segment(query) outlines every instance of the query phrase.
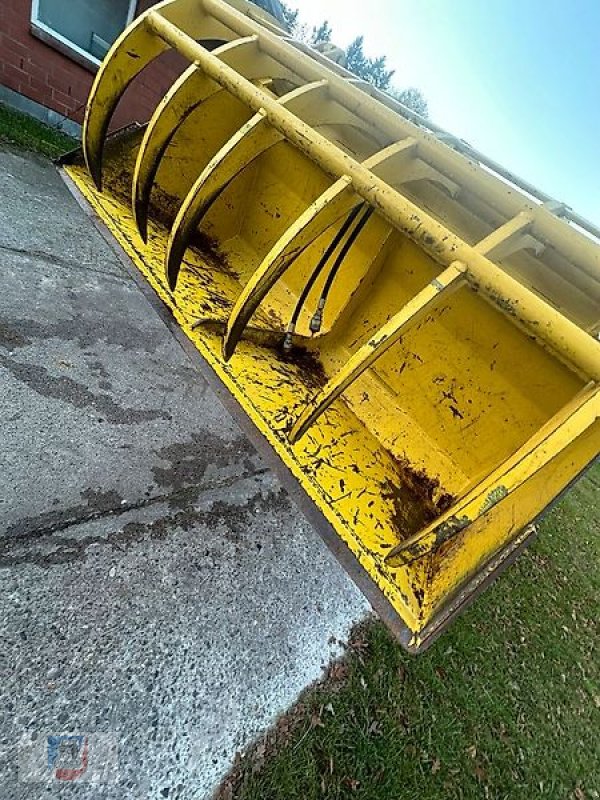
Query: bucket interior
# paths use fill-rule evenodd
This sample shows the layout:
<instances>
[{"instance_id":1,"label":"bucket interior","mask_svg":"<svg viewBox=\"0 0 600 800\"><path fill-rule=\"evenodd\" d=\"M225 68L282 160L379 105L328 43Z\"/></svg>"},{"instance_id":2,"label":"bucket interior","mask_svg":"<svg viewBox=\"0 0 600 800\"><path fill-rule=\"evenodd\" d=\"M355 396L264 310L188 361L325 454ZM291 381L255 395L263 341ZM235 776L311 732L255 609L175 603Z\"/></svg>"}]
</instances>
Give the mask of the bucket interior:
<instances>
[{"instance_id":1,"label":"bucket interior","mask_svg":"<svg viewBox=\"0 0 600 800\"><path fill-rule=\"evenodd\" d=\"M444 297L344 392L295 445L288 444L287 433L309 400L386 321L444 270L428 254L375 213L370 217L340 266L327 297L321 330L313 336L308 326L321 297L327 269L316 281L300 310L293 349L284 354L280 344L304 286L344 220L334 223L297 257L264 299L230 361L223 361L221 328L210 324L193 325L198 319L224 323L245 284L287 228L334 181L294 147L282 140L265 151L226 186L203 220L185 256L175 293L170 292L164 274L164 258L170 229L180 204L208 161L250 116L248 109L224 91L207 100L179 129L160 164L151 198L148 244L138 236L131 210L131 186L136 155L143 130L108 140L105 155L103 193L97 192L81 162L75 160L66 171L135 264L174 313L180 325L328 519L410 627L416 627L427 590L435 579L435 565L429 560L396 570L384 563L388 550L424 528L522 445L582 389L585 382L467 285ZM415 181L402 181L402 192L439 219L451 186L420 179L417 170ZM362 161L382 146L365 131L330 124L319 131Z\"/></svg>"}]
</instances>

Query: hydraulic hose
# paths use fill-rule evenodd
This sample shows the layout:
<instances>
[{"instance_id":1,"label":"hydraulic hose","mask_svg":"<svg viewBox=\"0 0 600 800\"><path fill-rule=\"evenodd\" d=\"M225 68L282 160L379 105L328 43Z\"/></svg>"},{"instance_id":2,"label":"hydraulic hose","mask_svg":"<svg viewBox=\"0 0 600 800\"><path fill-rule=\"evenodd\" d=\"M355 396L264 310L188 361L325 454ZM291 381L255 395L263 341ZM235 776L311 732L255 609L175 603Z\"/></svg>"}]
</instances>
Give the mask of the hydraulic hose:
<instances>
[{"instance_id":1,"label":"hydraulic hose","mask_svg":"<svg viewBox=\"0 0 600 800\"><path fill-rule=\"evenodd\" d=\"M360 202L352 210L330 243L309 277L298 299L284 337L282 345L283 350L286 354L292 349L293 343L293 335L302 309L313 286L337 248L340 244L365 204Z\"/></svg>"}]
</instances>

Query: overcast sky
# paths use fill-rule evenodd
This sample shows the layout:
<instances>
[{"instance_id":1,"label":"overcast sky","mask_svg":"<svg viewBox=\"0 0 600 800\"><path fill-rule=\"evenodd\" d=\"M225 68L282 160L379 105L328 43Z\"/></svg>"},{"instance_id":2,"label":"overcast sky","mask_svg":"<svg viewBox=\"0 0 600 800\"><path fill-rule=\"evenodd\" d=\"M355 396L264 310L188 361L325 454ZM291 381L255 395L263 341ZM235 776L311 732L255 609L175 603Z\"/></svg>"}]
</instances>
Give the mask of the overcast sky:
<instances>
[{"instance_id":1,"label":"overcast sky","mask_svg":"<svg viewBox=\"0 0 600 800\"><path fill-rule=\"evenodd\" d=\"M366 54L372 57L385 54L396 73L393 80L397 88L418 87L427 98L432 119L530 182L600 225L600 0L410 0L373 0L357 2L346 0L287 0L290 7L299 7L302 20L312 25L327 19L333 28L333 42L345 48L357 34L364 34Z\"/></svg>"}]
</instances>

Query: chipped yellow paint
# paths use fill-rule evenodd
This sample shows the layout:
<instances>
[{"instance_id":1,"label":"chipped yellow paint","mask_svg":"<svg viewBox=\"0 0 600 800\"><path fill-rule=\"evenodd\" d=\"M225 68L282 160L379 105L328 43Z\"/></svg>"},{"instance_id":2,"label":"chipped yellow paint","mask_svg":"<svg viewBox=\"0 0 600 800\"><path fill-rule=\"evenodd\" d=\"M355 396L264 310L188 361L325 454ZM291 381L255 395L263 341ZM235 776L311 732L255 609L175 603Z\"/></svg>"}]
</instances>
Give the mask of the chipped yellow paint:
<instances>
[{"instance_id":1,"label":"chipped yellow paint","mask_svg":"<svg viewBox=\"0 0 600 800\"><path fill-rule=\"evenodd\" d=\"M108 192L98 193L83 166L72 166L66 171L134 263L172 312L186 334L327 518L369 574L376 577L376 583L408 626L414 630L418 614L418 604L407 575L393 582L387 577L383 556L397 541L392 520L397 512L394 502L394 481L400 485L399 470L393 459L367 430L351 424L352 414L342 407L335 410L325 422L312 430L302 448L293 450L287 441L289 423L304 405L313 387L303 383L303 372L310 372L310 363L307 368L283 361L277 355L246 342L241 343L235 364L223 363L220 338L202 327L191 329L200 311L222 318L223 307L231 306L238 286L227 274L216 274L214 265L192 250L186 263L176 301L166 285L162 267L166 230L150 221L147 247L142 243L127 201Z\"/></svg>"},{"instance_id":2,"label":"chipped yellow paint","mask_svg":"<svg viewBox=\"0 0 600 800\"><path fill-rule=\"evenodd\" d=\"M388 430L388 435L414 432L412 440L400 446L381 441L366 425L357 424L353 397L335 403L293 448L287 441L289 429L323 381L309 358L288 362L275 351L242 339L232 361L223 362L221 336L205 327L191 328L199 316L225 320L240 291L240 281L227 265L194 249L189 250L176 294L169 293L162 264L169 229L151 220L147 246L138 234L125 190L131 172L119 153L107 163L106 190L99 194L84 167L76 164L66 170L134 263L172 311L184 331L313 500L410 630L417 635L432 618L424 614L424 608L438 609L434 598L447 596L447 588L433 577L428 559L400 568L386 562L386 554L402 540L403 534L417 533L431 516L432 501L427 503L412 489L405 470L406 456L427 446L417 419L405 417L404 428ZM580 384L540 350L540 375L554 383L559 374L568 393ZM496 324L512 332L531 356L537 349L493 311ZM344 357L342 349L336 354L332 339L332 351L315 351L329 370ZM277 299L270 308L257 313L257 325L272 328ZM359 391L377 392L377 378L368 374ZM407 352L418 351L428 360L422 337L408 344ZM460 566L464 575L473 570L472 551L467 552ZM432 452L428 452L427 474L437 480ZM387 260L391 270L397 261L398 249L392 249ZM404 369L406 388L414 384L409 365ZM416 476L422 471L418 457L410 460ZM227 262L235 267L235 250L233 246ZM467 421L477 435L476 415ZM443 480L437 497L452 482ZM501 363L511 347L510 339L504 354L498 353ZM395 421L394 410L390 407L388 421ZM398 266L390 273L395 284ZM532 416L530 428L535 431L537 424ZM387 298L392 285L386 280ZM412 292L408 275L406 291ZM500 528L495 535L508 533ZM435 377L427 382L435 387ZM453 457L444 446L446 457ZM476 389L476 380L469 391Z\"/></svg>"},{"instance_id":3,"label":"chipped yellow paint","mask_svg":"<svg viewBox=\"0 0 600 800\"><path fill-rule=\"evenodd\" d=\"M397 342L406 331L409 325L414 325L417 320L422 318L434 302L438 301L441 295L448 295L449 291L456 289L463 278L465 269L459 262L455 262L438 277L434 279L387 322L351 357L336 375L318 394L313 397L294 424L288 437L291 443L296 443L334 401L338 397L385 352Z\"/></svg>"},{"instance_id":4,"label":"chipped yellow paint","mask_svg":"<svg viewBox=\"0 0 600 800\"><path fill-rule=\"evenodd\" d=\"M600 343L589 332L600 328L600 270L597 244L481 167L472 163L387 107L391 102L374 90L362 91L340 67L285 41L275 23L243 0L168 0L145 13L117 40L96 78L86 113L84 150L89 172L78 157L66 168L70 178L174 316L184 332L318 508L411 633L411 646L417 650L460 596L523 539L527 526L600 451L599 393ZM124 89L146 64L170 46L193 62L156 110L147 129L103 143L111 114ZM285 330L294 345L287 355L281 346ZM213 39L211 51L197 42Z\"/></svg>"},{"instance_id":5,"label":"chipped yellow paint","mask_svg":"<svg viewBox=\"0 0 600 800\"><path fill-rule=\"evenodd\" d=\"M447 512L421 532L401 543L388 553L386 560L392 564L406 564L439 547L446 541L475 523L479 518L484 516L496 505L522 486L556 458L600 419L600 389L592 385L544 426L521 448L489 475L481 481Z\"/></svg>"}]
</instances>

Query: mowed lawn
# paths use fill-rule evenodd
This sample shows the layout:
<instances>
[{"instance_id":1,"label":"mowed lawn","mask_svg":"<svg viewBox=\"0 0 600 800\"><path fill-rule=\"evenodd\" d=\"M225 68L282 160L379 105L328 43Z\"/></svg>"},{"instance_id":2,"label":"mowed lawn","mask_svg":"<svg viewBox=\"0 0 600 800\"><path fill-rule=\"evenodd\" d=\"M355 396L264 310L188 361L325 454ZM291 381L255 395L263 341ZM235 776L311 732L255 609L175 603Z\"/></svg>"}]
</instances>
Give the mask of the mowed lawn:
<instances>
[{"instance_id":1,"label":"mowed lawn","mask_svg":"<svg viewBox=\"0 0 600 800\"><path fill-rule=\"evenodd\" d=\"M12 110L0 103L0 140L40 153L49 157L54 158L74 148L77 144L76 140L56 129L48 126L29 116Z\"/></svg>"},{"instance_id":2,"label":"mowed lawn","mask_svg":"<svg viewBox=\"0 0 600 800\"><path fill-rule=\"evenodd\" d=\"M355 800L442 800L449 798L508 800L543 798L583 800L600 797L599 574L600 530L600 463L542 521L538 540L424 655L408 657L379 622L371 621L355 632L344 659L332 666L324 683L307 691L293 710L239 762L218 793L219 799L276 800L351 798Z\"/></svg>"}]
</instances>

